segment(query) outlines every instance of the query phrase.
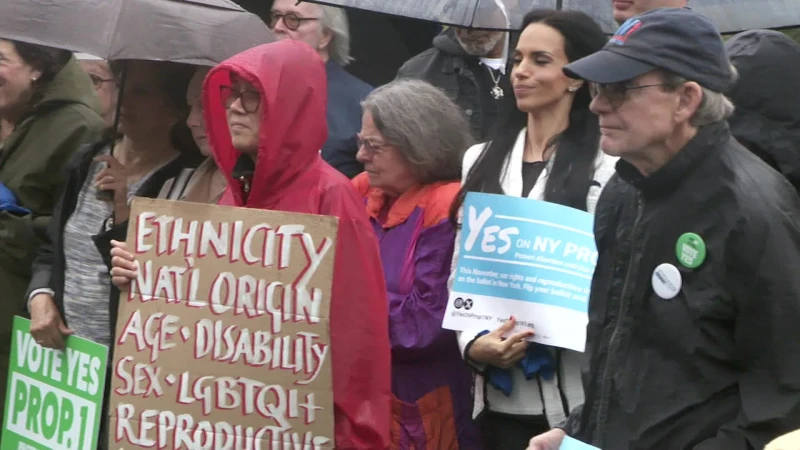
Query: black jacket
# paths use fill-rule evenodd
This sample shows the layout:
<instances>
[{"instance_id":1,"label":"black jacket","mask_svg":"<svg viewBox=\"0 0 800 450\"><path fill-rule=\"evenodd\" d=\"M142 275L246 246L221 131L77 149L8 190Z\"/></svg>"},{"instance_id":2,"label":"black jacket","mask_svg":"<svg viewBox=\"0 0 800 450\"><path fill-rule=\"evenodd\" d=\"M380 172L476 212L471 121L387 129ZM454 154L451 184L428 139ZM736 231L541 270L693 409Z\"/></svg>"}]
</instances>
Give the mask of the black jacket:
<instances>
[{"instance_id":1,"label":"black jacket","mask_svg":"<svg viewBox=\"0 0 800 450\"><path fill-rule=\"evenodd\" d=\"M486 67L481 64L479 58L466 53L455 37L455 31L451 27L433 40L433 47L407 61L398 71L397 79L413 78L426 81L444 91L465 113L469 120L473 137L480 142L488 140L491 129L497 119L500 102L491 96L490 92L494 84ZM500 77L500 86L504 88L505 96L514 96L507 74Z\"/></svg>"},{"instance_id":2,"label":"black jacket","mask_svg":"<svg viewBox=\"0 0 800 450\"><path fill-rule=\"evenodd\" d=\"M32 277L26 297L36 289L47 288L54 290L54 301L66 323L64 311L63 296L65 281L65 259L63 243L63 231L67 221L75 209L79 194L88 175L93 158L109 143L103 142L91 146L85 146L72 160L68 166L67 182L62 196L53 213L44 242L39 248L32 267ZM156 198L165 182L177 176L186 167L196 167L198 157L194 154L188 153L175 159L158 170L142 184L135 195L141 197ZM127 236L128 221L116 224L109 230L98 230L98 234L91 237L94 243L109 269L111 268L111 240L125 241ZM109 302L111 336L115 335L117 312L120 293L112 284Z\"/></svg>"},{"instance_id":3,"label":"black jacket","mask_svg":"<svg viewBox=\"0 0 800 450\"><path fill-rule=\"evenodd\" d=\"M800 45L781 32L768 30L751 30L735 36L725 44L732 62L737 68L740 78L729 96L737 107L729 122L733 135L747 147L786 176L800 193Z\"/></svg>"},{"instance_id":4,"label":"black jacket","mask_svg":"<svg viewBox=\"0 0 800 450\"><path fill-rule=\"evenodd\" d=\"M726 124L718 123L701 128L696 137L663 168L645 179L627 162L618 162L618 172L607 185L596 208L595 234L599 255L590 301L586 353L588 364L584 371L585 404L571 415L565 427L568 434L604 449L727 450L762 449L769 440L800 427L800 199L787 181L733 139ZM704 263L694 270L681 266L676 255L676 242L686 232L697 233L705 242L708 253ZM651 280L656 267L666 262L681 271L683 287L675 298L666 300L655 295Z\"/></svg>"}]
</instances>

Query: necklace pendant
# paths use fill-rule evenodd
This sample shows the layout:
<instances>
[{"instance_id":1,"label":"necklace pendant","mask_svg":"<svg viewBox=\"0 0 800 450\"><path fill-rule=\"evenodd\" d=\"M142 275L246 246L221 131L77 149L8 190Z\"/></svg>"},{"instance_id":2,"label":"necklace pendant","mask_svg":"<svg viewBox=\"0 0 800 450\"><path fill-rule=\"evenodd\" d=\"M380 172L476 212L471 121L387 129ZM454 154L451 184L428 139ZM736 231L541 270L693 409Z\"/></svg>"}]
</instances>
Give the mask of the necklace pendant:
<instances>
[{"instance_id":1,"label":"necklace pendant","mask_svg":"<svg viewBox=\"0 0 800 450\"><path fill-rule=\"evenodd\" d=\"M490 92L494 99L498 100L503 97L504 97L504 93L503 89L499 86L495 85L491 90Z\"/></svg>"}]
</instances>

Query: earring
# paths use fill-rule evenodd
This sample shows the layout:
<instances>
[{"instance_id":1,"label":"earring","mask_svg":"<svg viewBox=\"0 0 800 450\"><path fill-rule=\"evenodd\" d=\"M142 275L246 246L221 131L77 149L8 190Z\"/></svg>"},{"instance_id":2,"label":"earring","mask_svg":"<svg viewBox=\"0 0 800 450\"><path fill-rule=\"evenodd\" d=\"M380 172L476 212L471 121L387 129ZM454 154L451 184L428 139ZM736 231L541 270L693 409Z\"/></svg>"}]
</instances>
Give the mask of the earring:
<instances>
[{"instance_id":1,"label":"earring","mask_svg":"<svg viewBox=\"0 0 800 450\"><path fill-rule=\"evenodd\" d=\"M34 82L36 82L38 79L38 77L31 77L31 81Z\"/></svg>"},{"instance_id":2,"label":"earring","mask_svg":"<svg viewBox=\"0 0 800 450\"><path fill-rule=\"evenodd\" d=\"M568 88L568 91L571 92L576 92L578 89L578 87L574 86L572 86Z\"/></svg>"}]
</instances>

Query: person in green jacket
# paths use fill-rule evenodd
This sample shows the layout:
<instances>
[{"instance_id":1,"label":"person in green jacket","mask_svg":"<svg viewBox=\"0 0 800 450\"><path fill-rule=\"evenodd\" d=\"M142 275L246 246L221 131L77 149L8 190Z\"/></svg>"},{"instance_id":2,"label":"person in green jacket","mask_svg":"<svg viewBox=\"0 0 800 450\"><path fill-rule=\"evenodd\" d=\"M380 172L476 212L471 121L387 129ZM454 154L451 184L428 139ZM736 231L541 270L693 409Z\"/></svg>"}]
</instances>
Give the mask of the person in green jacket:
<instances>
[{"instance_id":1,"label":"person in green jacket","mask_svg":"<svg viewBox=\"0 0 800 450\"><path fill-rule=\"evenodd\" d=\"M13 316L23 314L33 258L45 232L54 207L59 200L62 190L64 165L81 146L99 139L106 125L99 115L100 106L91 81L71 52L22 42L0 39L0 118L8 135L0 142L0 187L4 201L0 202L0 405L4 405Z\"/></svg>"}]
</instances>

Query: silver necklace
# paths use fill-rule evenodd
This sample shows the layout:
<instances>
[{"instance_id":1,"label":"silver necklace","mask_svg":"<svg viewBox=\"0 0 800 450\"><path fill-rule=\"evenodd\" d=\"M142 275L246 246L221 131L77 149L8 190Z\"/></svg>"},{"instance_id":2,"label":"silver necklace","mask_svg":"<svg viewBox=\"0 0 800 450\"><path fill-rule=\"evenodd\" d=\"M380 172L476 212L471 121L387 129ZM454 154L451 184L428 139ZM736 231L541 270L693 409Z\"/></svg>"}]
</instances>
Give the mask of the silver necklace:
<instances>
[{"instance_id":1,"label":"silver necklace","mask_svg":"<svg viewBox=\"0 0 800 450\"><path fill-rule=\"evenodd\" d=\"M502 72L495 77L494 70L487 65L487 68L490 74L490 76L494 84L493 88L490 91L490 93L494 99L498 100L504 96L504 90L499 86L499 82L502 76Z\"/></svg>"}]
</instances>

